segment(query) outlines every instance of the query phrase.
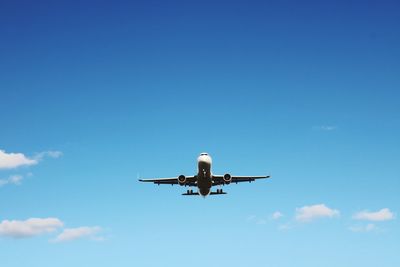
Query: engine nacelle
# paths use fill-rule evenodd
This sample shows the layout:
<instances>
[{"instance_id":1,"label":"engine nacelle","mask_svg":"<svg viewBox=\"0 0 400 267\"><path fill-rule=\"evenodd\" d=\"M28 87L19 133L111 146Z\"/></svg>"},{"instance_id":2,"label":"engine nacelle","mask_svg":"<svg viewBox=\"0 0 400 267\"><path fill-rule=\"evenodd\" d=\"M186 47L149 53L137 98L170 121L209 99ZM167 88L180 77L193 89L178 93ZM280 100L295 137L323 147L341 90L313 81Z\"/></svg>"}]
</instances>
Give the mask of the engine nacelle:
<instances>
[{"instance_id":1,"label":"engine nacelle","mask_svg":"<svg viewBox=\"0 0 400 267\"><path fill-rule=\"evenodd\" d=\"M232 180L232 176L230 174L226 174L223 176L223 180L225 184L230 184Z\"/></svg>"},{"instance_id":2,"label":"engine nacelle","mask_svg":"<svg viewBox=\"0 0 400 267\"><path fill-rule=\"evenodd\" d=\"M185 185L186 181L186 177L184 175L180 175L179 177L178 175L178 182L181 186Z\"/></svg>"}]
</instances>

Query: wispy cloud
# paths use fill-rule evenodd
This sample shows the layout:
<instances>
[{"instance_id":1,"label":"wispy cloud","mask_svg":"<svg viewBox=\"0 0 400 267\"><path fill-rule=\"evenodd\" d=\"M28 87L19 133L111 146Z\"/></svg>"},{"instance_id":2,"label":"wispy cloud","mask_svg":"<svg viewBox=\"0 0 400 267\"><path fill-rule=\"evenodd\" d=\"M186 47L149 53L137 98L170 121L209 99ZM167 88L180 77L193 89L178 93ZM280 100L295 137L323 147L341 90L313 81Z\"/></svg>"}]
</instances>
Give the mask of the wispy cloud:
<instances>
[{"instance_id":1,"label":"wispy cloud","mask_svg":"<svg viewBox=\"0 0 400 267\"><path fill-rule=\"evenodd\" d=\"M33 157L38 161L39 161L46 157L54 158L58 158L62 156L64 154L60 151L45 151L43 152L38 153Z\"/></svg>"},{"instance_id":2,"label":"wispy cloud","mask_svg":"<svg viewBox=\"0 0 400 267\"><path fill-rule=\"evenodd\" d=\"M101 230L101 228L97 226L91 227L83 226L85 227L72 228L64 229L63 232L58 235L53 241L54 242L63 242L70 241L83 238L88 238L92 240L99 241L103 240L105 238L101 237L97 236L97 235Z\"/></svg>"},{"instance_id":3,"label":"wispy cloud","mask_svg":"<svg viewBox=\"0 0 400 267\"><path fill-rule=\"evenodd\" d=\"M257 220L256 223L256 224L261 225L263 225L267 223L268 222L264 219L261 218Z\"/></svg>"},{"instance_id":4,"label":"wispy cloud","mask_svg":"<svg viewBox=\"0 0 400 267\"><path fill-rule=\"evenodd\" d=\"M247 217L246 220L248 222L254 223L259 225L263 225L267 223L267 220L264 218L254 215L251 215Z\"/></svg>"},{"instance_id":5,"label":"wispy cloud","mask_svg":"<svg viewBox=\"0 0 400 267\"><path fill-rule=\"evenodd\" d=\"M0 169L13 169L24 166L29 166L38 164L38 163L46 157L54 158L58 158L62 156L62 152L58 151L46 151L38 153L34 156L33 157L29 157L25 155L22 153L8 153L3 150L0 150Z\"/></svg>"},{"instance_id":6,"label":"wispy cloud","mask_svg":"<svg viewBox=\"0 0 400 267\"><path fill-rule=\"evenodd\" d=\"M349 230L355 232L370 232L376 230L377 230L377 228L375 224L369 223L369 224L362 226L353 226L349 227Z\"/></svg>"},{"instance_id":7,"label":"wispy cloud","mask_svg":"<svg viewBox=\"0 0 400 267\"><path fill-rule=\"evenodd\" d=\"M271 216L271 217L273 220L277 220L281 218L282 216L283 218L283 214L279 211L274 212Z\"/></svg>"},{"instance_id":8,"label":"wispy cloud","mask_svg":"<svg viewBox=\"0 0 400 267\"><path fill-rule=\"evenodd\" d=\"M0 179L0 187L1 187L8 184L19 185L20 185L23 179L23 176L21 175L12 175L5 179Z\"/></svg>"},{"instance_id":9,"label":"wispy cloud","mask_svg":"<svg viewBox=\"0 0 400 267\"><path fill-rule=\"evenodd\" d=\"M313 130L326 131L332 131L337 130L338 127L333 125L322 125L318 126L313 126Z\"/></svg>"},{"instance_id":10,"label":"wispy cloud","mask_svg":"<svg viewBox=\"0 0 400 267\"><path fill-rule=\"evenodd\" d=\"M278 229L282 231L286 231L291 229L293 228L293 224L289 222L287 223L286 223L279 225Z\"/></svg>"},{"instance_id":11,"label":"wispy cloud","mask_svg":"<svg viewBox=\"0 0 400 267\"><path fill-rule=\"evenodd\" d=\"M256 218L256 216L254 215L249 215L246 219L246 221L250 222L255 220Z\"/></svg>"},{"instance_id":12,"label":"wispy cloud","mask_svg":"<svg viewBox=\"0 0 400 267\"><path fill-rule=\"evenodd\" d=\"M40 235L46 233L53 232L59 228L63 227L63 222L56 218L31 218L24 221L16 220L3 220L0 224L0 236L15 238L25 238Z\"/></svg>"},{"instance_id":13,"label":"wispy cloud","mask_svg":"<svg viewBox=\"0 0 400 267\"><path fill-rule=\"evenodd\" d=\"M324 204L316 204L318 205L306 206L296 209L296 215L295 217L296 221L303 222L309 222L319 218L330 218L337 217L341 214L338 210L329 208Z\"/></svg>"},{"instance_id":14,"label":"wispy cloud","mask_svg":"<svg viewBox=\"0 0 400 267\"><path fill-rule=\"evenodd\" d=\"M268 221L276 220L280 219L283 215L281 212L277 211L272 214L273 215L263 217L259 216L253 215L248 216L246 219L247 222L251 222L256 224L259 225L264 225L268 223Z\"/></svg>"},{"instance_id":15,"label":"wispy cloud","mask_svg":"<svg viewBox=\"0 0 400 267\"><path fill-rule=\"evenodd\" d=\"M380 210L375 212L370 212L366 210L364 211L357 212L357 213L353 215L353 219L359 220L376 221L381 221L392 220L394 217L394 215L388 208L384 208Z\"/></svg>"}]
</instances>

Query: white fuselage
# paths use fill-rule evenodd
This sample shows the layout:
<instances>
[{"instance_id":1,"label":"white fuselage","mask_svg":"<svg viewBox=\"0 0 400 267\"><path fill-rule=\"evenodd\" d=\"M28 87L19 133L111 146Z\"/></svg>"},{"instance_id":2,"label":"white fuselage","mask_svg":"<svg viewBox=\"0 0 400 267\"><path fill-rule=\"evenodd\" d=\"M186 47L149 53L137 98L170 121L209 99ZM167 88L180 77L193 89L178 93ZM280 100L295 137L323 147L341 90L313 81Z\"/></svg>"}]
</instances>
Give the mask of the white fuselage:
<instances>
[{"instance_id":1,"label":"white fuselage","mask_svg":"<svg viewBox=\"0 0 400 267\"><path fill-rule=\"evenodd\" d=\"M198 158L198 167L197 182L197 186L199 190L199 194L203 196L207 196L210 193L212 185L212 176L211 169L212 161L211 157L207 154L206 153L202 153Z\"/></svg>"}]
</instances>

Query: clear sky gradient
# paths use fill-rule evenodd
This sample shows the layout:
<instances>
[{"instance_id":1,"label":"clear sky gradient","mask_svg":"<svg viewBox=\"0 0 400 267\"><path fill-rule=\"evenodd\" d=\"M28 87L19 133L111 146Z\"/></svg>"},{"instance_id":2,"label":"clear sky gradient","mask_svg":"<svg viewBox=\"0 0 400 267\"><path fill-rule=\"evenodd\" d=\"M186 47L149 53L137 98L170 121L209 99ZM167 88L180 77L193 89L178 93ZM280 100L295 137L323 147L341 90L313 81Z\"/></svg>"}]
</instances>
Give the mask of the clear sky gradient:
<instances>
[{"instance_id":1,"label":"clear sky gradient","mask_svg":"<svg viewBox=\"0 0 400 267\"><path fill-rule=\"evenodd\" d=\"M0 168L0 265L9 267L36 266L44 267L97 266L211 266L333 267L342 266L389 267L400 266L400 227L398 218L400 202L400 5L397 1L226 1L1 1L0 6L0 148L5 158L17 152L32 162L9 168ZM201 152L209 152L213 158L213 172L218 174L255 175L272 174L272 179L224 187L228 195L203 198L181 196L185 188L138 183L137 177L151 178L196 174L196 157ZM5 227L12 221L19 230L29 224L31 218L56 220L50 229L29 228L30 234L18 236L16 228ZM314 212L309 220L301 220L302 212Z\"/></svg>"}]
</instances>

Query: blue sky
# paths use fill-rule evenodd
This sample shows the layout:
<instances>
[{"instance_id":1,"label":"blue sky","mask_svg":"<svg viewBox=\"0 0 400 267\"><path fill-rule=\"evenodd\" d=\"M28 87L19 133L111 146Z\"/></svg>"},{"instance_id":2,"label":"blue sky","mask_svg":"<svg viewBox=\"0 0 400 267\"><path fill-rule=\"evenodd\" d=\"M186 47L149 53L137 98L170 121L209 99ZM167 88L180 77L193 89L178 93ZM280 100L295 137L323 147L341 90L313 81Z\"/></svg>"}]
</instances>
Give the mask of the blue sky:
<instances>
[{"instance_id":1,"label":"blue sky","mask_svg":"<svg viewBox=\"0 0 400 267\"><path fill-rule=\"evenodd\" d=\"M253 265L283 266L399 266L400 154L400 5L394 1L305 1L273 1L264 3L244 1L181 1L111 1L82 2L72 1L2 1L0 7L0 261L7 266L187 266ZM220 174L253 175L272 174L272 179L226 187L227 195L205 198L180 196L184 188L137 183L137 177L165 177L195 174L197 154L208 151L214 159L213 172Z\"/></svg>"}]
</instances>

